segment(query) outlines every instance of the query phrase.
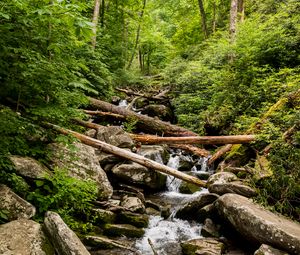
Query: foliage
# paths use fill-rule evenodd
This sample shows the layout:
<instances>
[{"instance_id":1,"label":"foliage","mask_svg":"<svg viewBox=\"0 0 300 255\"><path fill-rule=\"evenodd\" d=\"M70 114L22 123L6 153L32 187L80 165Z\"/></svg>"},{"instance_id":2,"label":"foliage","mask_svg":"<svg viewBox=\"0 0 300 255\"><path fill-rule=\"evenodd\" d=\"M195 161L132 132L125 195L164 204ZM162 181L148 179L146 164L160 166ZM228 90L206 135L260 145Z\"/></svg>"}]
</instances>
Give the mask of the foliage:
<instances>
[{"instance_id":1,"label":"foliage","mask_svg":"<svg viewBox=\"0 0 300 255\"><path fill-rule=\"evenodd\" d=\"M76 179L68 176L66 170L55 169L53 175L46 177L46 180L36 180L35 183L36 189L27 195L27 200L33 203L38 209L38 217L42 217L44 213L49 210L57 211L69 226L75 230L82 231L90 230L91 225L84 223L80 223L80 217L83 222L88 214L91 207L91 202L97 199L97 188L95 183L91 181L85 181Z\"/></svg>"}]
</instances>

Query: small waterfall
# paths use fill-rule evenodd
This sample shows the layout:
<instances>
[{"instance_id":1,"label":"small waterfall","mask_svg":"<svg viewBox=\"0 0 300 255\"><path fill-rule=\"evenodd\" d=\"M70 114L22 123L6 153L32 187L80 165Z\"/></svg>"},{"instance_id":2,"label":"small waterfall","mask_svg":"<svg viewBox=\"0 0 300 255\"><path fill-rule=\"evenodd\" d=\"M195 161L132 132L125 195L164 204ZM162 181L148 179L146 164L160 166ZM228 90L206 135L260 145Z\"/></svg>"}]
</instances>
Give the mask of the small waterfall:
<instances>
[{"instance_id":1,"label":"small waterfall","mask_svg":"<svg viewBox=\"0 0 300 255\"><path fill-rule=\"evenodd\" d=\"M121 100L118 105L120 107L124 107L128 106L128 104L127 100L123 99L125 100Z\"/></svg>"},{"instance_id":2,"label":"small waterfall","mask_svg":"<svg viewBox=\"0 0 300 255\"><path fill-rule=\"evenodd\" d=\"M171 205L171 215L167 220L159 216L150 216L150 220L148 228L145 231L144 237L138 240L135 246L143 255L154 255L149 243L150 239L159 255L177 255L181 254L180 242L199 237L201 237L201 231L202 225L198 223L181 220L174 217L176 210L183 204L194 199L203 193L208 192L206 188L192 194L183 194L179 193L179 188L182 181L172 176L167 176L167 191L159 194L159 197L164 201ZM196 161L194 166L191 170L196 172L199 171L207 171L207 158L201 158ZM181 153L177 154L173 153L170 157L167 166L176 169L178 169L180 162ZM161 156L154 159L161 164L162 162ZM191 162L194 162L192 157L188 157Z\"/></svg>"}]
</instances>

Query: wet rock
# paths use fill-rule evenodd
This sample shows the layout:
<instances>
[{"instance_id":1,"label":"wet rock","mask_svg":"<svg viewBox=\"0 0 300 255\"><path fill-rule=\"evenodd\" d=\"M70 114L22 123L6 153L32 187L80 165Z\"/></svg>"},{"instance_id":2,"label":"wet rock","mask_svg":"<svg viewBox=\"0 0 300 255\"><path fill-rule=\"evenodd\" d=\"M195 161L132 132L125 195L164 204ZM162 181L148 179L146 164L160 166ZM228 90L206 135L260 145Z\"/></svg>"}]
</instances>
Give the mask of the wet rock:
<instances>
[{"instance_id":1,"label":"wet rock","mask_svg":"<svg viewBox=\"0 0 300 255\"><path fill-rule=\"evenodd\" d=\"M91 129L87 130L84 134L89 137L94 138L96 138L97 131L94 129Z\"/></svg>"},{"instance_id":2,"label":"wet rock","mask_svg":"<svg viewBox=\"0 0 300 255\"><path fill-rule=\"evenodd\" d=\"M263 243L257 251L255 251L254 255L288 255L288 253L284 251L276 249L268 245L264 244Z\"/></svg>"},{"instance_id":3,"label":"wet rock","mask_svg":"<svg viewBox=\"0 0 300 255\"><path fill-rule=\"evenodd\" d=\"M170 121L173 119L173 115L172 110L164 105L151 104L146 106L145 106L141 112L142 114L146 114L152 117L156 117L155 116L162 120L166 121Z\"/></svg>"},{"instance_id":4,"label":"wet rock","mask_svg":"<svg viewBox=\"0 0 300 255\"><path fill-rule=\"evenodd\" d=\"M205 206L214 202L219 196L216 194L206 193L208 194L202 194L198 197L182 206L176 213L176 217L180 218L181 219L195 219L197 218L197 214L194 212L196 212L201 208Z\"/></svg>"},{"instance_id":5,"label":"wet rock","mask_svg":"<svg viewBox=\"0 0 300 255\"><path fill-rule=\"evenodd\" d=\"M96 150L96 155L99 162L102 167L105 167L105 165L110 164L116 164L122 161L125 161L119 157L115 156L115 155L102 152L103 151Z\"/></svg>"},{"instance_id":6,"label":"wet rock","mask_svg":"<svg viewBox=\"0 0 300 255\"><path fill-rule=\"evenodd\" d=\"M198 238L200 239L195 239L184 242L181 244L183 255L196 255L194 254L201 255L220 255L224 252L225 248L225 245L221 242L220 242L213 238Z\"/></svg>"},{"instance_id":7,"label":"wet rock","mask_svg":"<svg viewBox=\"0 0 300 255\"><path fill-rule=\"evenodd\" d=\"M123 148L130 148L134 146L134 143L131 137L125 133L125 132L121 127L115 126L110 126L104 127L100 127L97 132L97 139L118 147Z\"/></svg>"},{"instance_id":8,"label":"wet rock","mask_svg":"<svg viewBox=\"0 0 300 255\"><path fill-rule=\"evenodd\" d=\"M241 195L247 197L252 197L257 195L257 192L252 188L246 185L239 181L233 181L235 182L225 183L216 183L216 182L212 184L208 187L209 192L214 193L221 195L228 193L233 193Z\"/></svg>"},{"instance_id":9,"label":"wet rock","mask_svg":"<svg viewBox=\"0 0 300 255\"><path fill-rule=\"evenodd\" d=\"M178 171L191 171L191 170L193 167L194 166L194 162L187 156L183 155L179 155Z\"/></svg>"},{"instance_id":10,"label":"wet rock","mask_svg":"<svg viewBox=\"0 0 300 255\"><path fill-rule=\"evenodd\" d=\"M206 218L208 219L205 219L204 224L201 230L201 232L202 236L207 237L220 237L220 232L219 234L220 226L214 224L214 223L210 218Z\"/></svg>"},{"instance_id":11,"label":"wet rock","mask_svg":"<svg viewBox=\"0 0 300 255\"><path fill-rule=\"evenodd\" d=\"M237 231L247 239L257 243L267 243L273 246L287 251L293 254L300 254L300 224L289 220L283 217L273 213L256 204L249 199L239 195L233 194L225 194L216 201L215 204L219 214L229 221Z\"/></svg>"},{"instance_id":12,"label":"wet rock","mask_svg":"<svg viewBox=\"0 0 300 255\"><path fill-rule=\"evenodd\" d=\"M148 226L149 222L149 216L145 214L141 214L128 212L125 211L118 214L118 222L124 224L130 224L136 227L141 228L145 228Z\"/></svg>"},{"instance_id":13,"label":"wet rock","mask_svg":"<svg viewBox=\"0 0 300 255\"><path fill-rule=\"evenodd\" d=\"M143 236L145 231L143 229L135 227L129 224L106 224L104 227L104 234L110 236L118 236L135 237L139 238Z\"/></svg>"},{"instance_id":14,"label":"wet rock","mask_svg":"<svg viewBox=\"0 0 300 255\"><path fill-rule=\"evenodd\" d=\"M134 103L134 107L138 109L142 108L149 104L149 100L145 98L141 97L140 97L136 99Z\"/></svg>"},{"instance_id":15,"label":"wet rock","mask_svg":"<svg viewBox=\"0 0 300 255\"><path fill-rule=\"evenodd\" d=\"M70 254L79 255L88 255L90 254L80 240L76 235L64 222L58 214L54 212L48 211L44 220L44 225L47 232L52 243L53 243L54 247L58 254L63 255L72 255Z\"/></svg>"},{"instance_id":16,"label":"wet rock","mask_svg":"<svg viewBox=\"0 0 300 255\"><path fill-rule=\"evenodd\" d=\"M143 187L152 189L157 191L161 190L165 187L166 183L167 176L151 169L147 169L147 168L136 163L132 163L130 164L123 164L116 166L112 169L112 173L118 178L131 184L137 184Z\"/></svg>"},{"instance_id":17,"label":"wet rock","mask_svg":"<svg viewBox=\"0 0 300 255\"><path fill-rule=\"evenodd\" d=\"M146 210L146 214L149 215L160 216L161 214L161 212L151 207L147 207Z\"/></svg>"},{"instance_id":18,"label":"wet rock","mask_svg":"<svg viewBox=\"0 0 300 255\"><path fill-rule=\"evenodd\" d=\"M179 192L185 194L192 194L200 190L201 188L198 186L194 184L188 183L184 181L182 181L179 187Z\"/></svg>"},{"instance_id":19,"label":"wet rock","mask_svg":"<svg viewBox=\"0 0 300 255\"><path fill-rule=\"evenodd\" d=\"M111 249L118 248L123 249L129 251L136 252L136 250L128 246L125 242L112 240L106 237L100 236L86 236L84 240L85 244L99 249Z\"/></svg>"},{"instance_id":20,"label":"wet rock","mask_svg":"<svg viewBox=\"0 0 300 255\"><path fill-rule=\"evenodd\" d=\"M21 219L22 220L17 220L4 224L0 225L0 254L7 255L20 255L55 255L54 249L49 241L43 233L41 225L31 220Z\"/></svg>"},{"instance_id":21,"label":"wet rock","mask_svg":"<svg viewBox=\"0 0 300 255\"><path fill-rule=\"evenodd\" d=\"M166 148L162 146L154 145L142 145L140 150L139 153L141 155L145 157L155 161L159 163L166 164L167 164L168 161L170 156Z\"/></svg>"},{"instance_id":22,"label":"wet rock","mask_svg":"<svg viewBox=\"0 0 300 255\"><path fill-rule=\"evenodd\" d=\"M209 178L212 174L211 172L203 171L199 171L195 172L195 174L199 179L204 180L208 180Z\"/></svg>"},{"instance_id":23,"label":"wet rock","mask_svg":"<svg viewBox=\"0 0 300 255\"><path fill-rule=\"evenodd\" d=\"M23 219L29 219L35 215L36 211L35 207L28 202L23 199L16 194L9 188L6 186L2 184L0 184L0 209L2 212L7 218L7 220L13 220L25 218Z\"/></svg>"},{"instance_id":24,"label":"wet rock","mask_svg":"<svg viewBox=\"0 0 300 255\"><path fill-rule=\"evenodd\" d=\"M203 222L206 218L210 217L215 218L217 217L217 212L215 207L213 203L208 205L207 205L198 210L197 215L197 216L196 220L200 222Z\"/></svg>"},{"instance_id":25,"label":"wet rock","mask_svg":"<svg viewBox=\"0 0 300 255\"><path fill-rule=\"evenodd\" d=\"M52 167L56 167L63 168L67 169L70 176L82 180L91 180L96 182L99 191L98 194L98 199L103 200L107 199L112 196L113 191L112 187L109 181L105 172L100 166L97 158L95 152L95 148L79 143L75 143L71 145L71 149L63 146L59 144L53 144L47 145L51 155L51 161Z\"/></svg>"},{"instance_id":26,"label":"wet rock","mask_svg":"<svg viewBox=\"0 0 300 255\"><path fill-rule=\"evenodd\" d=\"M96 208L98 209L92 209L93 215L95 218L96 223L100 224L107 223L114 223L116 219L116 214L110 211L102 209Z\"/></svg>"},{"instance_id":27,"label":"wet rock","mask_svg":"<svg viewBox=\"0 0 300 255\"><path fill-rule=\"evenodd\" d=\"M219 172L210 176L207 181L207 185L209 186L213 184L222 184L238 180L238 178L235 174L228 172Z\"/></svg>"},{"instance_id":28,"label":"wet rock","mask_svg":"<svg viewBox=\"0 0 300 255\"><path fill-rule=\"evenodd\" d=\"M20 175L24 177L26 177L34 179L45 179L45 176L51 176L52 172L38 161L32 158L28 157L14 156L10 156L10 160L11 160L14 166L16 172Z\"/></svg>"},{"instance_id":29,"label":"wet rock","mask_svg":"<svg viewBox=\"0 0 300 255\"><path fill-rule=\"evenodd\" d=\"M121 201L121 206L122 206L127 209L128 209L133 212L140 213L144 213L145 211L145 207L142 201L137 197L132 197L124 196L122 200Z\"/></svg>"}]
</instances>

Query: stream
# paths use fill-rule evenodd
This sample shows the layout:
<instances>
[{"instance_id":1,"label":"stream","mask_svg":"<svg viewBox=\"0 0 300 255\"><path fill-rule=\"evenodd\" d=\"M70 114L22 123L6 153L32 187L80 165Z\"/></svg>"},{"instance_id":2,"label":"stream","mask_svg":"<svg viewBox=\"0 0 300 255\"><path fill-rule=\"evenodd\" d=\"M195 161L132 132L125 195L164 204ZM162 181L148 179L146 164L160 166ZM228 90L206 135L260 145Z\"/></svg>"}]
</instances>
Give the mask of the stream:
<instances>
[{"instance_id":1,"label":"stream","mask_svg":"<svg viewBox=\"0 0 300 255\"><path fill-rule=\"evenodd\" d=\"M159 216L150 216L149 226L145 231L145 235L136 242L135 246L140 253L144 255L153 255L152 249L149 243L149 240L159 255L165 255L170 254L174 255L181 254L180 242L195 238L201 237L201 230L202 224L191 221L182 220L174 217L176 210L183 204L194 199L200 195L208 192L207 189L203 189L192 194L183 194L179 192L179 188L182 181L169 175L167 178L167 191L152 195L151 199L170 205L170 216L166 219ZM180 162L180 157L185 157L185 160L189 160L193 162L191 157L181 155L181 151L179 154L172 153L167 165L175 169L178 169ZM194 172L207 172L207 158L200 158L191 170ZM162 163L161 159L157 157L156 162Z\"/></svg>"}]
</instances>

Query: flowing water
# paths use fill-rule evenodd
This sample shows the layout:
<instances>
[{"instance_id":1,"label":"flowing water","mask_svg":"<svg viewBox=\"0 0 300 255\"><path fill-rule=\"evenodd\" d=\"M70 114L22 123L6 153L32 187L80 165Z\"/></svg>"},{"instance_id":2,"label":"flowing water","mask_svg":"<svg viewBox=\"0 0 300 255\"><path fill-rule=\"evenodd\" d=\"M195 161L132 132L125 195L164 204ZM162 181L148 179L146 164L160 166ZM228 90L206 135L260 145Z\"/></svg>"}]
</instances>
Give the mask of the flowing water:
<instances>
[{"instance_id":1,"label":"flowing water","mask_svg":"<svg viewBox=\"0 0 300 255\"><path fill-rule=\"evenodd\" d=\"M191 239L201 237L201 224L194 222L185 221L174 217L175 212L181 205L198 197L200 194L208 192L206 188L192 194L183 194L179 193L179 188L182 181L171 176L167 176L167 190L164 192L157 195L159 199L164 201L171 205L171 215L169 218L165 219L159 216L150 216L150 220L148 228L145 231L144 237L138 240L135 246L143 255L153 255L153 252L149 242L151 243L159 255L166 255L168 254L177 255L181 254L180 242ZM182 155L172 154L167 165L177 170L182 156ZM191 171L207 171L207 159L199 159ZM156 160L161 163L163 161L159 158Z\"/></svg>"}]
</instances>

